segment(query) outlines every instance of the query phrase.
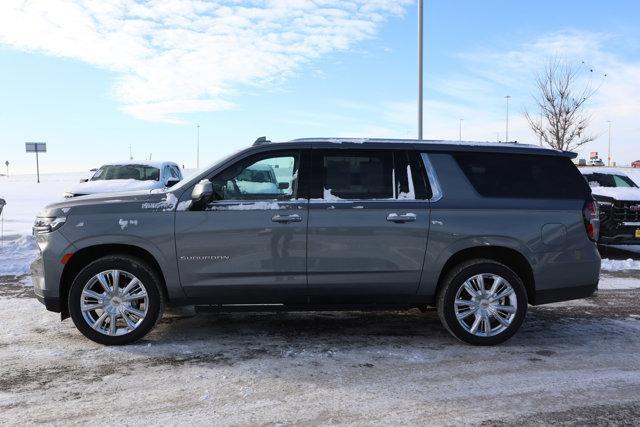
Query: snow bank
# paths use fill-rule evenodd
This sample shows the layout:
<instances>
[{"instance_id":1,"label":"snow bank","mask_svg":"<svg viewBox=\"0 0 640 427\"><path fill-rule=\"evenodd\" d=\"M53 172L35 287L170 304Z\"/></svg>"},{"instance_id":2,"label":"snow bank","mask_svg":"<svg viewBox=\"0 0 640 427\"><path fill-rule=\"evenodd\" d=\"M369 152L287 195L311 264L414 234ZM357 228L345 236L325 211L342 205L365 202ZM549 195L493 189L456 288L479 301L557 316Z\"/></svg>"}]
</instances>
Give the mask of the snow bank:
<instances>
[{"instance_id":1,"label":"snow bank","mask_svg":"<svg viewBox=\"0 0 640 427\"><path fill-rule=\"evenodd\" d=\"M79 180L86 177L86 172L78 173L41 174L41 182L37 184L35 175L20 175L0 177L0 198L4 198L7 203L3 210L5 236L13 234L30 235L34 220L38 212L46 205L63 200L63 194L66 189L79 182Z\"/></svg>"},{"instance_id":2,"label":"snow bank","mask_svg":"<svg viewBox=\"0 0 640 427\"><path fill-rule=\"evenodd\" d=\"M86 176L86 172L79 173L41 174L41 182L37 184L36 175L20 175L0 177L0 198L4 198L7 203L2 212L2 218L4 234L3 242L0 248L0 275L20 275L28 273L30 264L37 255L37 246L31 232L35 217L45 205L62 200L64 190Z\"/></svg>"},{"instance_id":3,"label":"snow bank","mask_svg":"<svg viewBox=\"0 0 640 427\"><path fill-rule=\"evenodd\" d=\"M9 275L17 276L25 274L29 272L30 263L36 258L38 250L34 237L29 235L24 235L18 236L14 235L9 239L4 240L0 249L0 276Z\"/></svg>"},{"instance_id":4,"label":"snow bank","mask_svg":"<svg viewBox=\"0 0 640 427\"><path fill-rule=\"evenodd\" d=\"M632 289L636 289L640 288L640 278L633 278L631 277L627 278L613 277L605 275L601 276L600 281L598 285L598 289L605 290L617 290Z\"/></svg>"},{"instance_id":5,"label":"snow bank","mask_svg":"<svg viewBox=\"0 0 640 427\"><path fill-rule=\"evenodd\" d=\"M625 260L620 260L602 259L602 271L612 271L635 270L640 270L640 260L634 260L630 258ZM640 279L640 272L638 275Z\"/></svg>"}]
</instances>

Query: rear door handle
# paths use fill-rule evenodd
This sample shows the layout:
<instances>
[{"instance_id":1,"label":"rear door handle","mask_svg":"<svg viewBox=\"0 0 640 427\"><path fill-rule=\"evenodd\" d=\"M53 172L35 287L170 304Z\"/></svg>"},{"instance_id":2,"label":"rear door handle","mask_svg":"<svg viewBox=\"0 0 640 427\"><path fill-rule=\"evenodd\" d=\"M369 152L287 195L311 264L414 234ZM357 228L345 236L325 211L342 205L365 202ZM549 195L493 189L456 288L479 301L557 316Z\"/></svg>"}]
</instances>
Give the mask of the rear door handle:
<instances>
[{"instance_id":1,"label":"rear door handle","mask_svg":"<svg viewBox=\"0 0 640 427\"><path fill-rule=\"evenodd\" d=\"M417 217L415 213L412 213L408 212L410 213L399 214L395 213L391 213L386 217L387 221L395 222L397 223L412 222L416 221Z\"/></svg>"},{"instance_id":2,"label":"rear door handle","mask_svg":"<svg viewBox=\"0 0 640 427\"><path fill-rule=\"evenodd\" d=\"M272 217L272 221L275 222L282 223L299 222L303 221L301 216L297 214L285 215L281 215L277 214Z\"/></svg>"}]
</instances>

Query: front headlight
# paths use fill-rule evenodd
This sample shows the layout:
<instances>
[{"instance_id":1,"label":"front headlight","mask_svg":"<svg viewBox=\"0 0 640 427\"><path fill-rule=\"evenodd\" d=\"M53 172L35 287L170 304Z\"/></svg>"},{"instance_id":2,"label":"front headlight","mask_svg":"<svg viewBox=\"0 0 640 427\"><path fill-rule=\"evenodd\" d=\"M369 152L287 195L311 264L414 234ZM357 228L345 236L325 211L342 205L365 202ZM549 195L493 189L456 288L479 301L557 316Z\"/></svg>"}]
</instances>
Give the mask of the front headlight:
<instances>
[{"instance_id":1,"label":"front headlight","mask_svg":"<svg viewBox=\"0 0 640 427\"><path fill-rule=\"evenodd\" d=\"M34 224L33 231L33 235L40 234L44 234L52 232L60 228L65 223L67 218L59 216L61 217L37 217Z\"/></svg>"}]
</instances>

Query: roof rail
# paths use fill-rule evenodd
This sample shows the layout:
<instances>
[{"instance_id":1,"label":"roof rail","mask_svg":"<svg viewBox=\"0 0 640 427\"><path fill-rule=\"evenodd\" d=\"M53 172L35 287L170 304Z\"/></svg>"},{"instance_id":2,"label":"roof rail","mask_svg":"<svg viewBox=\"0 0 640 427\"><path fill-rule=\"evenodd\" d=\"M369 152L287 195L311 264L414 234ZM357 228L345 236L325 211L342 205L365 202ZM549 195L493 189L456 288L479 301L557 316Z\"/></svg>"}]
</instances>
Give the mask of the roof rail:
<instances>
[{"instance_id":1,"label":"roof rail","mask_svg":"<svg viewBox=\"0 0 640 427\"><path fill-rule=\"evenodd\" d=\"M255 146L264 144L272 142L269 140L267 140L266 136L261 136L256 139L253 145Z\"/></svg>"}]
</instances>

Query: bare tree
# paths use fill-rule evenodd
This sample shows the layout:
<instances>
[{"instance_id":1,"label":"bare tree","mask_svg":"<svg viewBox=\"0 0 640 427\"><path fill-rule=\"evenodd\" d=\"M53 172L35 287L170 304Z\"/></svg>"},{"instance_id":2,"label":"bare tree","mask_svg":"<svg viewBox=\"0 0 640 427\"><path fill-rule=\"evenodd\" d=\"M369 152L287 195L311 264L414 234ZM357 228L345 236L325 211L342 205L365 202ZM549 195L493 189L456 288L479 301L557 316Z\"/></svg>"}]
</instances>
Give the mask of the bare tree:
<instances>
[{"instance_id":1,"label":"bare tree","mask_svg":"<svg viewBox=\"0 0 640 427\"><path fill-rule=\"evenodd\" d=\"M533 96L540 113L537 118L525 110L524 115L534 133L543 141L551 147L556 149L570 151L596 139L595 135L585 133L592 117L585 111L585 103L597 92L598 88L593 88L590 82L583 87L577 88L582 67L573 67L566 62L555 59L550 59L545 67L544 71L536 76L536 85L539 93Z\"/></svg>"}]
</instances>

